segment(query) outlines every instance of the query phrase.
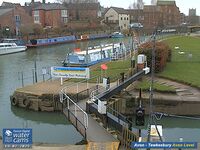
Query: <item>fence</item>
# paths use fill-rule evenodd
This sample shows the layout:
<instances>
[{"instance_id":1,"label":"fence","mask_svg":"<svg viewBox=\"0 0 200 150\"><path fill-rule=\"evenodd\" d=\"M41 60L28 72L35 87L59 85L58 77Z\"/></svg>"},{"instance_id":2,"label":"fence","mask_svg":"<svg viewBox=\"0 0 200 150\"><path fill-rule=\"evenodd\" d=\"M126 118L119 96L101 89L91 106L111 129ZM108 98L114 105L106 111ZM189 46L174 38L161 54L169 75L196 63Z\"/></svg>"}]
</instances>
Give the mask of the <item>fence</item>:
<instances>
[{"instance_id":1,"label":"fence","mask_svg":"<svg viewBox=\"0 0 200 150\"><path fill-rule=\"evenodd\" d=\"M62 102L64 106L62 107L64 107L63 112L68 119L85 138L86 138L86 130L88 127L88 116L86 112L78 105L65 93L64 92L62 89L60 93L60 102Z\"/></svg>"},{"instance_id":2,"label":"fence","mask_svg":"<svg viewBox=\"0 0 200 150\"><path fill-rule=\"evenodd\" d=\"M22 71L18 72L17 77L18 75L18 79L21 83L21 86L24 87L25 85L37 83L37 82L41 81L45 82L44 81L51 79L51 70L50 68L52 67L48 66L44 66L46 67L38 68L33 68L29 70L25 71Z\"/></svg>"}]
</instances>

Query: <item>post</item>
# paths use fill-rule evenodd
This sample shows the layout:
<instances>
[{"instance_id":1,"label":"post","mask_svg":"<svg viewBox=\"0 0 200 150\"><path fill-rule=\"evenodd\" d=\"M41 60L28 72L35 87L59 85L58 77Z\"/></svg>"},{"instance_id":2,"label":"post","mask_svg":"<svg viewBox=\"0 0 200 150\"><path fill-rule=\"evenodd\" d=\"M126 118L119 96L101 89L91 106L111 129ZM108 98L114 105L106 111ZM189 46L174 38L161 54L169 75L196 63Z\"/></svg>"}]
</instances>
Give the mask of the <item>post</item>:
<instances>
[{"instance_id":1,"label":"post","mask_svg":"<svg viewBox=\"0 0 200 150\"><path fill-rule=\"evenodd\" d=\"M33 85L35 81L34 74L34 67L32 70L33 81Z\"/></svg>"},{"instance_id":2,"label":"post","mask_svg":"<svg viewBox=\"0 0 200 150\"><path fill-rule=\"evenodd\" d=\"M36 59L34 62L35 74L35 81L37 84L37 68Z\"/></svg>"},{"instance_id":3,"label":"post","mask_svg":"<svg viewBox=\"0 0 200 150\"><path fill-rule=\"evenodd\" d=\"M63 85L63 77L60 78L61 82L61 85Z\"/></svg>"},{"instance_id":4,"label":"post","mask_svg":"<svg viewBox=\"0 0 200 150\"><path fill-rule=\"evenodd\" d=\"M22 83L22 87L24 87L24 81L23 72L21 72Z\"/></svg>"}]
</instances>

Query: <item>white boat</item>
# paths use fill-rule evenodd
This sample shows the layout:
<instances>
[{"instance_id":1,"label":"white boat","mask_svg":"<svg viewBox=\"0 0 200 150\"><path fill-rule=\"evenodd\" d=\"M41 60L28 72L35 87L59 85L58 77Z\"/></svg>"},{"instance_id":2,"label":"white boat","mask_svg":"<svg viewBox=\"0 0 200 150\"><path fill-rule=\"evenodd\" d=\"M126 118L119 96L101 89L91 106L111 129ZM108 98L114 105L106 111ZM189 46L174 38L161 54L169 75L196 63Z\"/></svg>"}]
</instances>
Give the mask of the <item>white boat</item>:
<instances>
[{"instance_id":1,"label":"white boat","mask_svg":"<svg viewBox=\"0 0 200 150\"><path fill-rule=\"evenodd\" d=\"M129 53L123 43L117 43L115 44L110 44L99 46L92 47L88 47L88 50L82 51L76 51L68 54L65 59L63 63L64 66L77 66L84 67L91 66L98 63L107 61L115 59L114 60L120 59Z\"/></svg>"},{"instance_id":2,"label":"white boat","mask_svg":"<svg viewBox=\"0 0 200 150\"><path fill-rule=\"evenodd\" d=\"M19 46L15 43L0 43L0 55L8 54L13 53L21 52L26 50L28 48L25 46Z\"/></svg>"}]
</instances>

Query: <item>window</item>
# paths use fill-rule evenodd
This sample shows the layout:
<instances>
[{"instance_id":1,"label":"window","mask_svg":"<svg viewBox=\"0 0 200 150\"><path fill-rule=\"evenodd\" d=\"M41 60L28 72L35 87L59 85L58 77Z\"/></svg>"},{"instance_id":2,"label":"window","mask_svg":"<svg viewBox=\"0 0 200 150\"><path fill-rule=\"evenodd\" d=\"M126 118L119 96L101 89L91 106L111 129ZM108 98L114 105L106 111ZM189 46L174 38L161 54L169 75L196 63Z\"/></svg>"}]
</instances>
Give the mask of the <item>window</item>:
<instances>
[{"instance_id":1,"label":"window","mask_svg":"<svg viewBox=\"0 0 200 150\"><path fill-rule=\"evenodd\" d=\"M67 17L67 10L61 10L61 16L63 17Z\"/></svg>"},{"instance_id":2,"label":"window","mask_svg":"<svg viewBox=\"0 0 200 150\"><path fill-rule=\"evenodd\" d=\"M34 23L39 23L40 21L39 20L39 16L34 16Z\"/></svg>"},{"instance_id":3,"label":"window","mask_svg":"<svg viewBox=\"0 0 200 150\"><path fill-rule=\"evenodd\" d=\"M63 17L63 19L62 17L63 23L67 23L68 22L68 18L67 17Z\"/></svg>"},{"instance_id":4,"label":"window","mask_svg":"<svg viewBox=\"0 0 200 150\"><path fill-rule=\"evenodd\" d=\"M15 21L18 22L21 20L21 17L18 15L15 16Z\"/></svg>"},{"instance_id":5,"label":"window","mask_svg":"<svg viewBox=\"0 0 200 150\"><path fill-rule=\"evenodd\" d=\"M123 18L121 16L121 20L123 20Z\"/></svg>"},{"instance_id":6,"label":"window","mask_svg":"<svg viewBox=\"0 0 200 150\"><path fill-rule=\"evenodd\" d=\"M34 16L39 16L39 11L34 11Z\"/></svg>"},{"instance_id":7,"label":"window","mask_svg":"<svg viewBox=\"0 0 200 150\"><path fill-rule=\"evenodd\" d=\"M130 20L128 18L127 16L127 20Z\"/></svg>"},{"instance_id":8,"label":"window","mask_svg":"<svg viewBox=\"0 0 200 150\"><path fill-rule=\"evenodd\" d=\"M126 20L126 17L124 17L124 20Z\"/></svg>"}]
</instances>

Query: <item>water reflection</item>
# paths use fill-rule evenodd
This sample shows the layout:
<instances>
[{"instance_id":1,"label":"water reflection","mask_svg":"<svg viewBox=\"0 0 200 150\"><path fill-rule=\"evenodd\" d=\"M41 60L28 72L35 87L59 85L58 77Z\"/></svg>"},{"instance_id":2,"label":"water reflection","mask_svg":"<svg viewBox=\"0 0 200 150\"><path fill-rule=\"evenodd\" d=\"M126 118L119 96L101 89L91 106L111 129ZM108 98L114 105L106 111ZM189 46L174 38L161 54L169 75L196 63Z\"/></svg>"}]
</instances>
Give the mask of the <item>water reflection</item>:
<instances>
[{"instance_id":1,"label":"water reflection","mask_svg":"<svg viewBox=\"0 0 200 150\"><path fill-rule=\"evenodd\" d=\"M70 124L70 123L65 117L62 113L56 112L36 112L31 110L27 110L23 108L19 108L17 107L11 106L11 110L15 116L24 119L22 120L33 121L37 123L41 123L54 124L56 125L59 124L63 125Z\"/></svg>"}]
</instances>

